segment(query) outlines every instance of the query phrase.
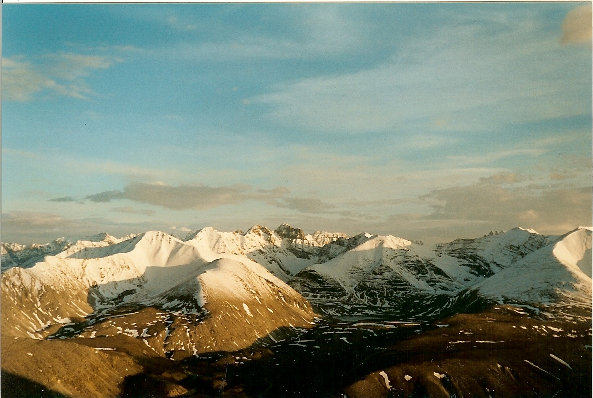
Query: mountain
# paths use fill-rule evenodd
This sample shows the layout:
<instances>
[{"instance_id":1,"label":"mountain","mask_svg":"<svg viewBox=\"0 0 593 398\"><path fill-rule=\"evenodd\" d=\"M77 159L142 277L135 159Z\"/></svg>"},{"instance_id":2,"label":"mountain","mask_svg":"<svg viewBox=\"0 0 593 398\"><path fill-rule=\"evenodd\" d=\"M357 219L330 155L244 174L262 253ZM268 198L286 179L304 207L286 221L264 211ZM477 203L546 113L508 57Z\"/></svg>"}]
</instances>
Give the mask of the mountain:
<instances>
[{"instance_id":1,"label":"mountain","mask_svg":"<svg viewBox=\"0 0 593 398\"><path fill-rule=\"evenodd\" d=\"M63 339L75 336L90 336L95 337L125 335L139 339L160 355L191 355L203 352L242 348L282 328L310 326L316 315L303 297L260 265L245 257L230 255L223 258L213 255L213 247L204 245L204 240L193 238L185 242L163 232L150 231L122 241L116 240L111 245L88 241L79 241L55 256L49 256L31 268L14 267L4 272L2 280L3 335L38 338ZM210 235L210 230L202 230L196 237Z\"/></svg>"},{"instance_id":2,"label":"mountain","mask_svg":"<svg viewBox=\"0 0 593 398\"><path fill-rule=\"evenodd\" d=\"M1 259L1 266L3 271L6 269L17 266L24 268L27 268L42 260L47 255L54 255L59 253L69 246L71 243L62 238L46 244L38 244L24 245L16 243L0 243Z\"/></svg>"}]
</instances>

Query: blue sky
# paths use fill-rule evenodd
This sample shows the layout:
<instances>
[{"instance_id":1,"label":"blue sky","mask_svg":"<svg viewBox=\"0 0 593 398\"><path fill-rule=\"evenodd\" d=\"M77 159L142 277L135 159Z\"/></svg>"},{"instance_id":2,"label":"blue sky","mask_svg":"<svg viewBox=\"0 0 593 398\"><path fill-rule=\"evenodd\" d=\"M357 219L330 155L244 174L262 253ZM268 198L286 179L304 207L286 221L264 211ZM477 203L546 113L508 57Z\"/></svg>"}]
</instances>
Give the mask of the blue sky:
<instances>
[{"instance_id":1,"label":"blue sky","mask_svg":"<svg viewBox=\"0 0 593 398\"><path fill-rule=\"evenodd\" d=\"M178 232L210 225L223 230L246 229L257 223L273 228L284 221L307 230L337 230L352 234L364 231L435 241L477 235L521 225L546 233L563 233L576 226L591 223L591 3L553 3L226 4L38 5L4 5L2 9L2 240L27 242L77 236L104 231L117 235L153 229Z\"/></svg>"}]
</instances>

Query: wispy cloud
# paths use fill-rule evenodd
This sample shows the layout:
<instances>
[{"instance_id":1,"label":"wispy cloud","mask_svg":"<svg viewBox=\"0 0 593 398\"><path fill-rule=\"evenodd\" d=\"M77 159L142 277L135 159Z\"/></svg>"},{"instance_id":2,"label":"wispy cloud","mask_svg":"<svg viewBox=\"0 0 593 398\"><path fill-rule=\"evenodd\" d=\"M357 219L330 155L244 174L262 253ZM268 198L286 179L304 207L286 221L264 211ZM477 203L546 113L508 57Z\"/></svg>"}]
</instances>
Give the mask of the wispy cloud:
<instances>
[{"instance_id":1,"label":"wispy cloud","mask_svg":"<svg viewBox=\"0 0 593 398\"><path fill-rule=\"evenodd\" d=\"M303 56L304 49L300 44L290 40L285 39L251 35L251 36L242 37L238 40L216 41L201 43L187 42L181 42L163 49L157 49L155 53L171 58L179 60L187 60L199 62L226 62L234 60L253 60L286 59L297 59Z\"/></svg>"},{"instance_id":2,"label":"wispy cloud","mask_svg":"<svg viewBox=\"0 0 593 398\"><path fill-rule=\"evenodd\" d=\"M61 197L50 199L50 201L55 202L76 202L77 200L70 196L63 196L65 197Z\"/></svg>"},{"instance_id":3,"label":"wispy cloud","mask_svg":"<svg viewBox=\"0 0 593 398\"><path fill-rule=\"evenodd\" d=\"M65 52L46 54L46 55L32 59L21 55L2 59L3 74L2 79L3 87L2 91L4 100L23 102L32 100L43 94L56 95L84 99L95 93L89 86L85 80L94 70L110 68L114 63L120 62L121 59L109 56L88 55Z\"/></svg>"},{"instance_id":4,"label":"wispy cloud","mask_svg":"<svg viewBox=\"0 0 593 398\"><path fill-rule=\"evenodd\" d=\"M387 62L358 72L311 77L277 85L267 93L249 98L250 102L268 106L267 117L277 123L295 125L315 131L350 133L357 132L397 131L404 125L427 131L489 131L509 124L588 114L590 110L590 87L579 79L586 64L576 66L573 59L562 56L560 45L553 33L543 30L537 20L520 21L508 19L504 21L490 22L493 26L483 27L474 21L459 26L438 28L434 35L447 40L437 40L433 37L410 39L399 43L398 52ZM583 52L581 57L591 56Z\"/></svg>"},{"instance_id":5,"label":"wispy cloud","mask_svg":"<svg viewBox=\"0 0 593 398\"><path fill-rule=\"evenodd\" d=\"M185 31L192 31L197 29L197 25L194 23L188 22L179 18L180 17L174 16L169 16L169 17L165 19L169 26L175 29Z\"/></svg>"},{"instance_id":6,"label":"wispy cloud","mask_svg":"<svg viewBox=\"0 0 593 398\"><path fill-rule=\"evenodd\" d=\"M152 216L157 212L151 209L139 209L135 207L129 206L121 206L123 207L119 207L113 208L113 211L130 214L136 214Z\"/></svg>"},{"instance_id":7,"label":"wispy cloud","mask_svg":"<svg viewBox=\"0 0 593 398\"><path fill-rule=\"evenodd\" d=\"M570 44L591 43L592 37L592 7L591 4L580 6L570 11L566 16L563 22L563 35L561 41L565 44Z\"/></svg>"},{"instance_id":8,"label":"wispy cloud","mask_svg":"<svg viewBox=\"0 0 593 398\"><path fill-rule=\"evenodd\" d=\"M252 200L267 202L275 200L289 193L285 188L280 187L270 190L254 190L251 186L243 185L221 186L217 187L202 185L182 185L174 186L161 183L148 183L134 182L126 185L123 190L114 190L88 195L86 199L95 202L110 202L114 200L127 199L135 202L148 204L174 210L185 210L189 209L204 210L225 205L236 204Z\"/></svg>"},{"instance_id":9,"label":"wispy cloud","mask_svg":"<svg viewBox=\"0 0 593 398\"><path fill-rule=\"evenodd\" d=\"M527 148L523 149L518 149L502 150L476 155L451 155L447 158L457 164L488 164L500 160L515 157L522 156L537 157L547 152L543 149L531 148Z\"/></svg>"},{"instance_id":10,"label":"wispy cloud","mask_svg":"<svg viewBox=\"0 0 593 398\"><path fill-rule=\"evenodd\" d=\"M258 15L264 25L278 23L275 19L282 20L283 29L273 34L266 32L266 28L260 29L242 25L228 26L223 30L220 25L216 27L220 34L210 36L210 40L196 41L189 32L213 29L208 23L196 24L183 15L158 16L158 24L165 24L171 29L187 32L185 39L167 47L155 49L155 53L172 59L193 60L197 62L220 62L254 60L258 62L262 61L291 59L300 60L307 60L331 57L351 52L356 52L369 43L371 21L362 22L346 12L347 8L319 4L312 7L302 7L298 6L278 8L264 16Z\"/></svg>"},{"instance_id":11,"label":"wispy cloud","mask_svg":"<svg viewBox=\"0 0 593 398\"><path fill-rule=\"evenodd\" d=\"M160 168L143 166L139 166L135 164L109 160L91 159L84 159L66 156L60 156L52 160L68 168L73 168L79 172L83 172L87 174L98 174L122 176L132 179L149 180L156 180L167 177L174 178L182 174L178 170L166 168Z\"/></svg>"}]
</instances>

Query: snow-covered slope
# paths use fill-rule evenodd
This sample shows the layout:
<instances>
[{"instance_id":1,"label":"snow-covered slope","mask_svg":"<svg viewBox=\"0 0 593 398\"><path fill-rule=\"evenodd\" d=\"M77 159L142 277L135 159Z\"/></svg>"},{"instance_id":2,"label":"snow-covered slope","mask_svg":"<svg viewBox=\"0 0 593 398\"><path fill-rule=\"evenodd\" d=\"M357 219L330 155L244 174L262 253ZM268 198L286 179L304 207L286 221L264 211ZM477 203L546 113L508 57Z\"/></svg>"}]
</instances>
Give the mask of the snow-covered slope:
<instances>
[{"instance_id":1,"label":"snow-covered slope","mask_svg":"<svg viewBox=\"0 0 593 398\"><path fill-rule=\"evenodd\" d=\"M27 268L34 265L37 261L42 261L46 255L54 255L62 251L71 244L64 239L60 238L53 241L53 242L45 244L22 245L17 243L1 243L0 247L1 253L1 267L2 271L12 267L18 266L23 268Z\"/></svg>"},{"instance_id":2,"label":"snow-covered slope","mask_svg":"<svg viewBox=\"0 0 593 398\"><path fill-rule=\"evenodd\" d=\"M440 254L444 254L458 259L460 264L470 268L472 274L479 277L490 276L513 263L531 252L540 248L548 244L550 238L542 235L531 229L518 228L514 228L505 232L487 235L480 238L472 239L458 239L446 244L436 245L436 251Z\"/></svg>"},{"instance_id":3,"label":"snow-covered slope","mask_svg":"<svg viewBox=\"0 0 593 398\"><path fill-rule=\"evenodd\" d=\"M550 304L559 302L566 307L591 307L591 230L587 228L578 228L555 241L527 255L509 267L480 283L477 287L481 294L501 300L512 300L525 302Z\"/></svg>"}]
</instances>

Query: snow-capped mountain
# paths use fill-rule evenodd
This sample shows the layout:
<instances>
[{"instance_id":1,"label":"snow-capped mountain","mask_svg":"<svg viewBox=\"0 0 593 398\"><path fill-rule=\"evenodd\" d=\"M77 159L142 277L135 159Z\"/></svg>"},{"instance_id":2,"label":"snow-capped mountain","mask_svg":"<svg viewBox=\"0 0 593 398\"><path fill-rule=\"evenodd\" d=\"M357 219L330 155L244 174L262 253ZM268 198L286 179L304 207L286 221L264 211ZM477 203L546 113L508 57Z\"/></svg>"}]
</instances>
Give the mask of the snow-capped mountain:
<instances>
[{"instance_id":1,"label":"snow-capped mountain","mask_svg":"<svg viewBox=\"0 0 593 398\"><path fill-rule=\"evenodd\" d=\"M57 255L49 256L31 268L14 267L4 272L2 278L3 334L39 338L65 338L76 335L105 336L124 334L141 338L147 346L159 353L180 351L186 354L245 347L283 327L310 325L316 315L303 297L260 265L246 257L230 253L220 256L216 256L216 245L209 246L211 241L197 238L211 235L212 230L207 229L185 242L163 232L150 231L125 240L115 240L110 244L105 240L76 242Z\"/></svg>"},{"instance_id":2,"label":"snow-capped mountain","mask_svg":"<svg viewBox=\"0 0 593 398\"><path fill-rule=\"evenodd\" d=\"M590 267L591 255L591 229L581 228L559 237L541 235L532 230L515 228L506 232L488 235L474 239L461 239L429 247L391 236L359 236L356 246L324 263L315 264L302 270L289 283L315 304L330 313L389 313L401 316L438 316L464 310L478 299L515 302L536 305L540 304L551 305L567 302L561 297L569 297L572 305L591 309L591 276Z\"/></svg>"},{"instance_id":3,"label":"snow-capped mountain","mask_svg":"<svg viewBox=\"0 0 593 398\"><path fill-rule=\"evenodd\" d=\"M579 228L552 241L547 245L520 258L510 266L487 279L477 285L477 289L484 295L497 298L549 304L559 302L566 306L591 306L591 266L592 262L591 243L591 228Z\"/></svg>"},{"instance_id":4,"label":"snow-capped mountain","mask_svg":"<svg viewBox=\"0 0 593 398\"><path fill-rule=\"evenodd\" d=\"M24 268L32 266L38 261L42 261L45 256L58 254L71 244L63 238L59 238L50 243L42 244L38 244L24 245L16 243L0 243L1 257L1 264L2 270L17 266Z\"/></svg>"},{"instance_id":5,"label":"snow-capped mountain","mask_svg":"<svg viewBox=\"0 0 593 398\"><path fill-rule=\"evenodd\" d=\"M548 312L560 309L591 309L591 228L579 228L561 236L543 236L532 230L518 228L473 239L460 239L444 244L429 246L392 236L362 234L350 237L340 233L317 232L310 234L284 224L273 231L257 224L246 232L221 232L208 227L179 238L163 232L153 231L121 238L101 234L75 242L55 241L50 244L25 247L14 244L3 244L3 258L8 264L2 275L2 334L36 338L64 339L75 336L94 338L125 335L139 341L156 355L178 357L204 352L244 348L263 338L274 338L286 328L310 326L317 314L342 315L387 315L408 319L412 317L433 319L481 305L489 301L520 303L543 308Z\"/></svg>"},{"instance_id":6,"label":"snow-capped mountain","mask_svg":"<svg viewBox=\"0 0 593 398\"><path fill-rule=\"evenodd\" d=\"M106 233L100 233L91 236L85 237L74 243L63 238L59 238L49 243L39 244L24 245L17 243L0 243L1 257L1 266L3 271L9 268L17 266L23 268L28 268L43 260L47 256L53 256L70 249L70 252L77 252L80 248L93 247L102 247L107 246L127 240L134 236L130 235L119 238L114 237Z\"/></svg>"}]
</instances>

